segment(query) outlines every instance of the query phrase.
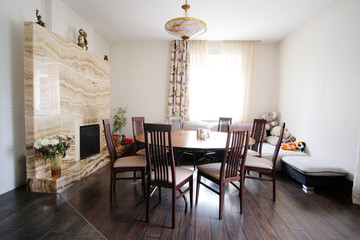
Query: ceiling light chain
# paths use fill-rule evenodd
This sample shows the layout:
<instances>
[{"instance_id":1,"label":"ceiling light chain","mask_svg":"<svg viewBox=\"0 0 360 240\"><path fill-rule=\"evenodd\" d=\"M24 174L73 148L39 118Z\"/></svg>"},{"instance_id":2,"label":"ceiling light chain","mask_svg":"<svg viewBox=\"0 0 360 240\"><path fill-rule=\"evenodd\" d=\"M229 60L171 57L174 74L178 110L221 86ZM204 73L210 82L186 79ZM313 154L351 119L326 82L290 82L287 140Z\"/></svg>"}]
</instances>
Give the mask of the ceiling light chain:
<instances>
[{"instance_id":1,"label":"ceiling light chain","mask_svg":"<svg viewBox=\"0 0 360 240\"><path fill-rule=\"evenodd\" d=\"M185 11L184 16L187 17L188 17L188 10L190 9L190 5L187 4L187 0L185 0L185 4L183 6L182 4L182 9L186 10Z\"/></svg>"}]
</instances>

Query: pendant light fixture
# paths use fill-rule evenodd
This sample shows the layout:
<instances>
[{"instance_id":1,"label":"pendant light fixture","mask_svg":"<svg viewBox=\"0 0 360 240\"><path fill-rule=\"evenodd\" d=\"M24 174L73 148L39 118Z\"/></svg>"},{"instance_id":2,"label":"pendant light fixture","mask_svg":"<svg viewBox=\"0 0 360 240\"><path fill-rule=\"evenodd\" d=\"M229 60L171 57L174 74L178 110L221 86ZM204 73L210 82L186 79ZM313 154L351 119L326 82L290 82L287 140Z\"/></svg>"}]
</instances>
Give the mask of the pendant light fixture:
<instances>
[{"instance_id":1,"label":"pendant light fixture","mask_svg":"<svg viewBox=\"0 0 360 240\"><path fill-rule=\"evenodd\" d=\"M187 40L192 37L202 34L206 31L207 28L206 23L201 20L196 18L188 17L188 12L186 12L190 9L190 5L187 4L187 0L185 0L185 4L183 5L182 6L182 10L183 8L185 12L184 17L175 18L168 21L165 25L165 30L169 33L175 36L182 38L183 40Z\"/></svg>"}]
</instances>

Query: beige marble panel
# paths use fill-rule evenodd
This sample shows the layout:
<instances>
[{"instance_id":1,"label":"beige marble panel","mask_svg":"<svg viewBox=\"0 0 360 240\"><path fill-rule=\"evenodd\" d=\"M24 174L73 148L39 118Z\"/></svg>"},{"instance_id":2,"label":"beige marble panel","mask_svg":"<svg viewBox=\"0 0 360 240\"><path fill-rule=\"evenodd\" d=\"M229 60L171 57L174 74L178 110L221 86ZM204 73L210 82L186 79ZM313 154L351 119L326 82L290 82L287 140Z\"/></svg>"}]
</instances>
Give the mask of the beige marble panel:
<instances>
[{"instance_id":1,"label":"beige marble panel","mask_svg":"<svg viewBox=\"0 0 360 240\"><path fill-rule=\"evenodd\" d=\"M110 70L109 63L63 38L33 22L24 22L24 79L26 158L28 185L30 190L37 191L54 192L54 189L59 189L91 173L83 170L83 164L90 159L86 166L94 171L108 162L104 160L107 154L106 145L103 129L102 119L110 117L110 82L109 78ZM64 162L66 167L61 178L55 181L49 180L50 173L49 166L33 148L34 141L41 137L58 134L69 135L75 137L75 142L68 151ZM79 160L79 127L87 124L100 124L100 155L84 160Z\"/></svg>"}]
</instances>

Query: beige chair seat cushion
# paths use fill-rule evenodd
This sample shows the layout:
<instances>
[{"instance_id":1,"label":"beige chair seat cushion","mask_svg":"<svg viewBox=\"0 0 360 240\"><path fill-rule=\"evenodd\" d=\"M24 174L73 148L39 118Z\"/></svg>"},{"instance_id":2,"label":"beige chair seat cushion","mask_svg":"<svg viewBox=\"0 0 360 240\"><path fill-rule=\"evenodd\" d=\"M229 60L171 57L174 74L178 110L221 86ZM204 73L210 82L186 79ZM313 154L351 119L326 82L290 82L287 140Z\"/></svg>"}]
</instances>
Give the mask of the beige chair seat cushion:
<instances>
[{"instance_id":1,"label":"beige chair seat cushion","mask_svg":"<svg viewBox=\"0 0 360 240\"><path fill-rule=\"evenodd\" d=\"M211 163L207 164L200 165L196 168L198 168L198 171L200 171L218 180L220 179L220 172L221 164L223 163Z\"/></svg>"},{"instance_id":2,"label":"beige chair seat cushion","mask_svg":"<svg viewBox=\"0 0 360 240\"><path fill-rule=\"evenodd\" d=\"M118 158L115 162L114 164L114 168L121 167L145 167L146 165L146 158L143 156L137 155L135 156L131 156Z\"/></svg>"},{"instance_id":3,"label":"beige chair seat cushion","mask_svg":"<svg viewBox=\"0 0 360 240\"><path fill-rule=\"evenodd\" d=\"M175 167L176 181L176 185L183 181L189 177L193 175L194 171L186 168L180 167ZM169 165L168 169L168 173L170 177L170 179L169 183L172 183L171 174L171 168ZM151 177L152 180L154 180L154 172L152 172Z\"/></svg>"},{"instance_id":4,"label":"beige chair seat cushion","mask_svg":"<svg viewBox=\"0 0 360 240\"><path fill-rule=\"evenodd\" d=\"M272 161L267 159L255 157L247 156L245 164L246 167L254 167L258 168L271 169L273 168L273 164Z\"/></svg>"},{"instance_id":5,"label":"beige chair seat cushion","mask_svg":"<svg viewBox=\"0 0 360 240\"><path fill-rule=\"evenodd\" d=\"M145 148L141 149L136 152L137 155L146 156L146 152Z\"/></svg>"},{"instance_id":6,"label":"beige chair seat cushion","mask_svg":"<svg viewBox=\"0 0 360 240\"><path fill-rule=\"evenodd\" d=\"M251 150L249 149L247 153L247 156L258 157L260 157L260 153L253 150Z\"/></svg>"},{"instance_id":7,"label":"beige chair seat cushion","mask_svg":"<svg viewBox=\"0 0 360 240\"><path fill-rule=\"evenodd\" d=\"M223 163L209 163L211 164L207 164L199 165L198 167L198 171L200 171L218 180L220 179L220 174L221 164ZM226 168L226 163L225 165L225 170Z\"/></svg>"}]
</instances>

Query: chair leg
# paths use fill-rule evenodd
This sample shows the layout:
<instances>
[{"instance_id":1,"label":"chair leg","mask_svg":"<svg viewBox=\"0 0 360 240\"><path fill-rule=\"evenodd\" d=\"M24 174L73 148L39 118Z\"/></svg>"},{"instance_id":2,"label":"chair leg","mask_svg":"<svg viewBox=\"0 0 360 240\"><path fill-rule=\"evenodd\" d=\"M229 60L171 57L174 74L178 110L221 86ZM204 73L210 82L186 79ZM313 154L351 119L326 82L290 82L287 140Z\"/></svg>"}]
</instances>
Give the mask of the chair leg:
<instances>
[{"instance_id":1,"label":"chair leg","mask_svg":"<svg viewBox=\"0 0 360 240\"><path fill-rule=\"evenodd\" d=\"M176 194L175 189L172 189L172 229L176 228L175 227L175 221L176 213L175 209L176 201Z\"/></svg>"},{"instance_id":2,"label":"chair leg","mask_svg":"<svg viewBox=\"0 0 360 240\"><path fill-rule=\"evenodd\" d=\"M276 178L277 177L273 176L273 201L277 200L276 199Z\"/></svg>"},{"instance_id":3,"label":"chair leg","mask_svg":"<svg viewBox=\"0 0 360 240\"><path fill-rule=\"evenodd\" d=\"M113 178L113 192L115 196L116 193L116 173L114 173Z\"/></svg>"},{"instance_id":4,"label":"chair leg","mask_svg":"<svg viewBox=\"0 0 360 240\"><path fill-rule=\"evenodd\" d=\"M162 187L158 186L159 192L159 205L161 202L161 188Z\"/></svg>"},{"instance_id":5,"label":"chair leg","mask_svg":"<svg viewBox=\"0 0 360 240\"><path fill-rule=\"evenodd\" d=\"M143 170L141 171L142 179L142 184L144 195L145 199L146 197L146 193L145 178L145 170Z\"/></svg>"},{"instance_id":6,"label":"chair leg","mask_svg":"<svg viewBox=\"0 0 360 240\"><path fill-rule=\"evenodd\" d=\"M190 188L190 206L191 210L193 207L193 179L192 176L189 182L190 187L189 185Z\"/></svg>"},{"instance_id":7,"label":"chair leg","mask_svg":"<svg viewBox=\"0 0 360 240\"><path fill-rule=\"evenodd\" d=\"M147 184L146 199L146 220L147 224L149 222L150 208L150 193L151 195L150 186L150 182L149 180Z\"/></svg>"},{"instance_id":8,"label":"chair leg","mask_svg":"<svg viewBox=\"0 0 360 240\"><path fill-rule=\"evenodd\" d=\"M113 172L111 172L110 177L110 200L112 201L113 186L114 182L113 181Z\"/></svg>"},{"instance_id":9,"label":"chair leg","mask_svg":"<svg viewBox=\"0 0 360 240\"><path fill-rule=\"evenodd\" d=\"M200 181L201 177L199 173L199 172L198 170L197 179L196 194L196 206L198 202L199 193L200 183Z\"/></svg>"},{"instance_id":10,"label":"chair leg","mask_svg":"<svg viewBox=\"0 0 360 240\"><path fill-rule=\"evenodd\" d=\"M136 171L134 171L133 174L133 181L136 181Z\"/></svg>"},{"instance_id":11,"label":"chair leg","mask_svg":"<svg viewBox=\"0 0 360 240\"><path fill-rule=\"evenodd\" d=\"M240 196L240 214L242 214L243 205L243 201L244 197L243 199L244 189L244 181L245 177L242 176L240 184L240 188L239 192Z\"/></svg>"},{"instance_id":12,"label":"chair leg","mask_svg":"<svg viewBox=\"0 0 360 240\"><path fill-rule=\"evenodd\" d=\"M223 219L222 218L223 213L224 197L224 183L221 183L220 186L219 202L219 220Z\"/></svg>"},{"instance_id":13,"label":"chair leg","mask_svg":"<svg viewBox=\"0 0 360 240\"><path fill-rule=\"evenodd\" d=\"M187 200L185 194L181 197L184 199L185 207L185 213L187 213ZM182 192L183 193L180 188L179 190L178 188L178 190L181 196Z\"/></svg>"}]
</instances>

